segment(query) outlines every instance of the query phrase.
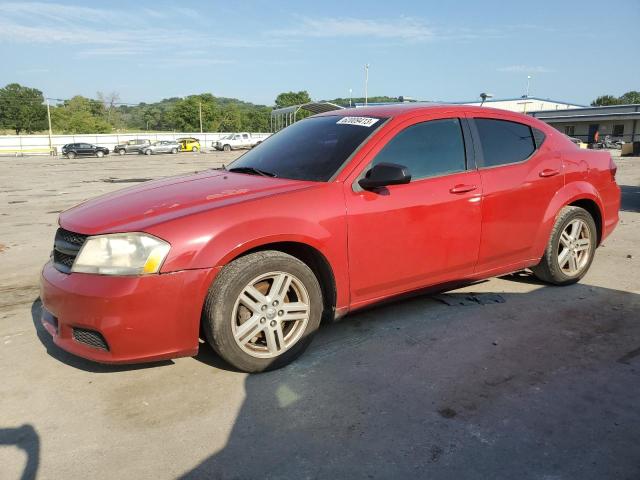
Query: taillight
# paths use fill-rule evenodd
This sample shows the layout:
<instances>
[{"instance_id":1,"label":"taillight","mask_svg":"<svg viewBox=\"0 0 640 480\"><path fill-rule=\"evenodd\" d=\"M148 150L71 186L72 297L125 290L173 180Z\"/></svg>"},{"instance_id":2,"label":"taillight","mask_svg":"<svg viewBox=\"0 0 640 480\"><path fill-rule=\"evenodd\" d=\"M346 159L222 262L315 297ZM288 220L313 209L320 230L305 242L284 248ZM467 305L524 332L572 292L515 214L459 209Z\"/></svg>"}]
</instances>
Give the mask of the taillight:
<instances>
[{"instance_id":1,"label":"taillight","mask_svg":"<svg viewBox=\"0 0 640 480\"><path fill-rule=\"evenodd\" d=\"M609 167L611 174L612 178L612 182L616 180L617 166L614 161L613 158L610 157L610 163Z\"/></svg>"}]
</instances>

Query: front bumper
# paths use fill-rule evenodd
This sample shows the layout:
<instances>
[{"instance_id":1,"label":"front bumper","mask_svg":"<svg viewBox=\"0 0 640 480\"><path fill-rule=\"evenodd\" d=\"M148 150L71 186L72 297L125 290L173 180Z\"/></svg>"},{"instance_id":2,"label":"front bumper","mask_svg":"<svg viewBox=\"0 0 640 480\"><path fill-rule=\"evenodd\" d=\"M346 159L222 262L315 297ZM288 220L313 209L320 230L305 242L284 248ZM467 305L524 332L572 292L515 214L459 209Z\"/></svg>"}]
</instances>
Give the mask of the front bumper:
<instances>
[{"instance_id":1,"label":"front bumper","mask_svg":"<svg viewBox=\"0 0 640 480\"><path fill-rule=\"evenodd\" d=\"M164 274L133 277L122 277L75 273L65 274L55 269L51 263L46 263L41 278L42 324L53 337L54 343L68 352L100 363L138 363L197 354L201 311L208 288L215 277L216 269L188 270ZM74 328L96 332L102 336L107 345L106 349L88 345L74 337Z\"/></svg>"}]
</instances>

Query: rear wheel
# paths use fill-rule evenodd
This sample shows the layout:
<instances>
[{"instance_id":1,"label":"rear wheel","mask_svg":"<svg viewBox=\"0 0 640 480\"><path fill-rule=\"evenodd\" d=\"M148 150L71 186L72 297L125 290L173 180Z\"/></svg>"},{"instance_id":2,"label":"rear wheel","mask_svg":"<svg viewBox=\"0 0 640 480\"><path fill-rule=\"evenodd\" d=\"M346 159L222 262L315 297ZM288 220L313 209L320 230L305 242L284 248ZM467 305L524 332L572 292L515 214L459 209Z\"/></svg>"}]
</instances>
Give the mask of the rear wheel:
<instances>
[{"instance_id":1,"label":"rear wheel","mask_svg":"<svg viewBox=\"0 0 640 480\"><path fill-rule=\"evenodd\" d=\"M236 368L248 372L258 372L280 368L297 358L309 345L319 325L323 308L321 289L317 279L309 267L295 257L276 251L265 251L247 255L232 262L223 269L210 289L203 310L203 327L208 342L221 357Z\"/></svg>"},{"instance_id":2,"label":"rear wheel","mask_svg":"<svg viewBox=\"0 0 640 480\"><path fill-rule=\"evenodd\" d=\"M566 285L578 282L587 272L593 260L597 242L597 229L593 217L585 210L579 207L567 206L562 209L558 215L547 247L540 263L532 269L535 276L544 281L558 285Z\"/></svg>"}]
</instances>

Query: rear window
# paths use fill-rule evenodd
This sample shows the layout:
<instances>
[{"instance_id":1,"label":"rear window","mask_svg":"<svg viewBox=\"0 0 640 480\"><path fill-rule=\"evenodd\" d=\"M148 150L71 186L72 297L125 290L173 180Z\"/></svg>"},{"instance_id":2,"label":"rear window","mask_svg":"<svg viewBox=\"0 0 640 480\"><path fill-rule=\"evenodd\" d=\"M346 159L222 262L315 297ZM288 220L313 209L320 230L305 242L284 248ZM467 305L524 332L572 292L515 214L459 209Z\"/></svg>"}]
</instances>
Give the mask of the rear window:
<instances>
[{"instance_id":1,"label":"rear window","mask_svg":"<svg viewBox=\"0 0 640 480\"><path fill-rule=\"evenodd\" d=\"M328 181L333 177L345 162L368 137L380 127L386 119L370 117L321 116L323 117L313 117L297 122L274 134L228 166L229 170L236 168L255 168L282 178L313 181Z\"/></svg>"},{"instance_id":2,"label":"rear window","mask_svg":"<svg viewBox=\"0 0 640 480\"><path fill-rule=\"evenodd\" d=\"M532 133L532 129L527 125L509 121L493 119L474 118L480 138L483 156L483 167L489 167L502 165L516 163L526 160L536 149L536 144Z\"/></svg>"}]
</instances>

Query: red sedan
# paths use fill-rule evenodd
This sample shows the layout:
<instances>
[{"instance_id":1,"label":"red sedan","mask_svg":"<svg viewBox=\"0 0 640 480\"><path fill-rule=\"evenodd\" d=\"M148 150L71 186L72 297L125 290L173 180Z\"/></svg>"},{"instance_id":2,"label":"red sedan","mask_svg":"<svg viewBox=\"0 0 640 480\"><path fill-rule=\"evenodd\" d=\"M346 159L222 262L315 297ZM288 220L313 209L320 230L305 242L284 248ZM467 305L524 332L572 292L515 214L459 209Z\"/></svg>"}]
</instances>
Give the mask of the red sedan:
<instances>
[{"instance_id":1,"label":"red sedan","mask_svg":"<svg viewBox=\"0 0 640 480\"><path fill-rule=\"evenodd\" d=\"M224 169L150 182L91 200L61 214L51 261L42 269L42 320L57 345L77 355L104 363L142 362L197 354L201 331L219 355L238 369L254 372L283 366L304 352L323 317L332 318L382 300L431 287L436 289L529 268L542 280L559 286L576 282L588 271L597 247L617 225L620 194L615 178L616 168L607 152L579 150L567 137L534 118L510 112L466 106L412 105L340 110L305 119L277 133Z\"/></svg>"}]
</instances>

